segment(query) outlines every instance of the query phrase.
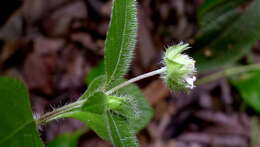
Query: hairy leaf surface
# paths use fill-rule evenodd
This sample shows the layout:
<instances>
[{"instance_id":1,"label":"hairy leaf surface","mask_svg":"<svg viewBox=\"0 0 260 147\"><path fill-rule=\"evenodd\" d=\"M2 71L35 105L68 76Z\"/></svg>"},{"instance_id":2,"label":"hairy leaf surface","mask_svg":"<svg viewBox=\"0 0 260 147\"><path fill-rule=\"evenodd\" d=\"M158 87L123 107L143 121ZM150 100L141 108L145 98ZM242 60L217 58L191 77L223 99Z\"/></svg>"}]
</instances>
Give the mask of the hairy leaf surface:
<instances>
[{"instance_id":1,"label":"hairy leaf surface","mask_svg":"<svg viewBox=\"0 0 260 147\"><path fill-rule=\"evenodd\" d=\"M82 107L82 110L85 111L93 113L102 114L105 112L106 106L106 95L102 92L96 92L96 93L89 97L87 101L86 101Z\"/></svg>"},{"instance_id":2,"label":"hairy leaf surface","mask_svg":"<svg viewBox=\"0 0 260 147\"><path fill-rule=\"evenodd\" d=\"M130 122L131 123L129 123L134 130L136 132L137 132L144 128L150 121L153 115L153 110L146 99L141 90L134 84L131 84L127 86L121 89L120 89L111 95L113 95L125 98L127 103L127 107L123 107L122 109L117 112L122 115L126 115L129 117L127 117ZM120 78L110 85L111 88L127 80L124 80L126 79L121 78Z\"/></svg>"},{"instance_id":3,"label":"hairy leaf surface","mask_svg":"<svg viewBox=\"0 0 260 147\"><path fill-rule=\"evenodd\" d=\"M107 85L108 85L114 80L117 78L121 77L127 72L133 55L133 51L135 47L136 41L137 24L136 11L136 4L135 0L113 0L113 4L112 13L110 24L105 43L105 71L107 78Z\"/></svg>"},{"instance_id":4,"label":"hairy leaf surface","mask_svg":"<svg viewBox=\"0 0 260 147\"><path fill-rule=\"evenodd\" d=\"M115 147L138 147L137 140L135 136L135 134L130 127L130 126L125 118L123 118L109 111L105 114L107 130L109 134L109 137L114 146Z\"/></svg>"},{"instance_id":5,"label":"hairy leaf surface","mask_svg":"<svg viewBox=\"0 0 260 147\"><path fill-rule=\"evenodd\" d=\"M90 84L87 89L80 98L81 99L86 99L90 96L94 94L95 92L102 91L104 90L104 86L106 78L104 75L102 75L98 77L93 80Z\"/></svg>"}]
</instances>

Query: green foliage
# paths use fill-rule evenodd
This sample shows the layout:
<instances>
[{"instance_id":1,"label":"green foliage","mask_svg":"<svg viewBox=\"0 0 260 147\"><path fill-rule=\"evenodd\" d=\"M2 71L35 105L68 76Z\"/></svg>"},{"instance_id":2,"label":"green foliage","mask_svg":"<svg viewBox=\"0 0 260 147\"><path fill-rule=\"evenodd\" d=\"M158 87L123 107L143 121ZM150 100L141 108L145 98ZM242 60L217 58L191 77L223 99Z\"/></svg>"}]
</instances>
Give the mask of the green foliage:
<instances>
[{"instance_id":1,"label":"green foliage","mask_svg":"<svg viewBox=\"0 0 260 147\"><path fill-rule=\"evenodd\" d=\"M91 129L99 136L103 139L105 140L109 140L109 138L106 125L104 122L105 118L104 114L106 110L106 99L105 94L101 91L105 90L100 87L103 87L105 82L106 77L104 76L100 76L98 77L92 81L90 85L86 91L81 97L81 99L86 99L87 101L83 104L82 108L80 108L74 111L62 114L58 117L63 118L68 117L77 119L84 123ZM100 97L97 98L98 94ZM101 106L101 108L97 107Z\"/></svg>"},{"instance_id":2,"label":"green foliage","mask_svg":"<svg viewBox=\"0 0 260 147\"><path fill-rule=\"evenodd\" d=\"M109 141L110 139L108 135L106 124L104 122L105 118L103 114L92 113L90 112L80 110L76 110L68 113L64 113L59 116L62 118L73 118L79 120L84 123L88 127L92 130L100 137L105 140Z\"/></svg>"},{"instance_id":3,"label":"green foliage","mask_svg":"<svg viewBox=\"0 0 260 147\"><path fill-rule=\"evenodd\" d=\"M106 110L106 106L107 100L106 95L102 92L98 92L94 93L92 96L91 95L88 99L84 104L82 107L83 111L85 111L98 114L104 114L104 113Z\"/></svg>"},{"instance_id":4,"label":"green foliage","mask_svg":"<svg viewBox=\"0 0 260 147\"><path fill-rule=\"evenodd\" d=\"M130 127L130 126L125 118L121 117L120 116L109 111L106 114L106 122L107 128L109 135L109 137L114 146L115 147L136 147L138 146L136 138L134 134L135 134Z\"/></svg>"},{"instance_id":5,"label":"green foliage","mask_svg":"<svg viewBox=\"0 0 260 147\"><path fill-rule=\"evenodd\" d=\"M108 108L112 110L117 110L121 108L122 106L123 104L124 106L124 101L126 98L114 96L109 96L111 95L107 96L108 100Z\"/></svg>"},{"instance_id":6,"label":"green foliage","mask_svg":"<svg viewBox=\"0 0 260 147\"><path fill-rule=\"evenodd\" d=\"M151 119L153 115L153 111L151 107L140 89L134 84L131 84L119 90L115 93L116 96L120 96L125 98L125 101L124 101L126 104L122 106L120 110L115 112L123 116L127 116L129 123L135 132L137 132L144 128L149 122ZM124 79L119 79L109 86L114 87L127 80Z\"/></svg>"},{"instance_id":7,"label":"green foliage","mask_svg":"<svg viewBox=\"0 0 260 147\"><path fill-rule=\"evenodd\" d=\"M84 132L85 131L84 129L82 130L70 133L66 133L61 135L57 137L53 140L47 144L47 147L77 147L78 145L78 141L80 137Z\"/></svg>"},{"instance_id":8,"label":"green foliage","mask_svg":"<svg viewBox=\"0 0 260 147\"><path fill-rule=\"evenodd\" d=\"M104 86L106 78L106 77L102 75L98 77L93 80L92 81L89 86L88 88L80 98L81 99L86 99L95 93L95 92L102 91L104 90Z\"/></svg>"},{"instance_id":9,"label":"green foliage","mask_svg":"<svg viewBox=\"0 0 260 147\"><path fill-rule=\"evenodd\" d=\"M199 15L198 17L200 26L200 30L197 36L196 42L193 47L192 55L196 61L199 71L204 71L204 70L217 68L224 65L227 65L236 61L248 52L260 37L260 15L259 11L260 7L260 1L258 0L249 1L245 0L238 0L234 1L226 0L207 0L204 4L199 11Z\"/></svg>"},{"instance_id":10,"label":"green foliage","mask_svg":"<svg viewBox=\"0 0 260 147\"><path fill-rule=\"evenodd\" d=\"M215 27L219 29L221 28L217 26L216 27L216 22L224 22L229 21L227 22L232 23L232 20L228 20L225 18L232 15L226 15L230 13L233 14L233 13L239 15L239 9L235 9L247 1L243 0L237 0L233 1L221 0L205 0L205 1L200 7L198 12L198 16L200 27L201 25L200 32L205 32L206 34L206 31L205 31L207 27L211 28L211 30L215 30L213 28ZM222 25L224 26L227 24L223 23L218 23L218 25ZM215 18L215 22L213 21ZM207 24L210 23L211 25ZM222 14L221 16L219 15Z\"/></svg>"},{"instance_id":11,"label":"green foliage","mask_svg":"<svg viewBox=\"0 0 260 147\"><path fill-rule=\"evenodd\" d=\"M136 86L131 85L117 91L115 95L123 96L123 105L114 99L115 96L106 96L105 92L126 80L119 80L127 71L132 58L133 50L135 46L137 26L136 9L136 5L135 0L114 0L113 3L112 16L105 44L105 76L93 80L88 89L81 98L83 99L87 99L81 110L68 114L67 116L76 118L84 122L100 136L104 139L109 140L117 147L122 147L126 146L133 147L138 145L135 137L135 133L146 125L150 121L152 114L151 108L141 92ZM98 66L97 71L103 71ZM104 82L106 87L104 88ZM105 122L101 120L106 120Z\"/></svg>"},{"instance_id":12,"label":"green foliage","mask_svg":"<svg viewBox=\"0 0 260 147\"><path fill-rule=\"evenodd\" d=\"M135 46L137 26L136 9L136 4L135 0L114 0L113 3L112 16L105 44L105 68L106 80L104 78L98 78L91 83L87 91L83 94L82 98L90 100L93 98L91 105L101 105L106 107L106 102L112 102L110 100L113 96L107 96L108 100L91 97L93 95L93 91L103 91L111 89L126 80L120 79L127 71L132 58L133 50ZM123 96L124 100L124 105L116 105L120 109L112 110L108 109L115 106L115 102L109 105L103 114L99 113L91 114L96 112L87 110L88 109L88 100L83 107L84 112L77 112L77 117L82 120L99 135L104 139L109 140L116 146L135 146L137 141L134 136L136 132L144 127L150 120L152 116L152 110L139 88L133 85L130 85L117 91L116 96ZM99 120L92 121L92 118L87 118L91 115L98 116ZM96 71L101 71L101 65L94 70ZM88 115L88 117L82 117L79 115ZM106 82L106 87L103 89L104 82ZM106 118L106 122L99 121ZM75 114L71 117L75 118ZM107 129L103 129L106 125ZM100 104L105 101L105 104Z\"/></svg>"},{"instance_id":13,"label":"green foliage","mask_svg":"<svg viewBox=\"0 0 260 147\"><path fill-rule=\"evenodd\" d=\"M24 84L17 80L12 79L4 77L0 77L0 92L1 104L0 102L1 116L2 118L0 122L0 146L5 147L43 147L41 140L37 131L36 125L32 113L31 108L28 97L28 93L26 88Z\"/></svg>"},{"instance_id":14,"label":"green foliage","mask_svg":"<svg viewBox=\"0 0 260 147\"><path fill-rule=\"evenodd\" d=\"M122 77L127 71L133 55L133 49L135 48L136 38L137 27L136 4L135 0L114 0L113 2L112 15L109 28L107 35L107 37L105 43L105 71L107 78L107 82L106 84L108 85L114 80L117 78Z\"/></svg>"},{"instance_id":15,"label":"green foliage","mask_svg":"<svg viewBox=\"0 0 260 147\"><path fill-rule=\"evenodd\" d=\"M137 147L138 143L135 134L146 126L151 119L153 114L152 109L139 88L130 82L122 78L127 72L131 62L136 41L137 24L136 7L136 0L114 0L110 24L105 43L104 71L101 65L92 72L87 80L88 88L79 99L75 102L54 110L41 116L40 118L36 118L37 125L42 125L47 123L52 120L68 117L78 119L84 123L99 136L105 140L111 141L115 147ZM0 145L7 146L26 146L39 147L43 146L36 130L36 124L33 118L28 99L28 95L24 86L20 83L14 80L4 78L0 80L0 96L4 99L4 103L0 103L0 108L4 112L9 112L3 114L5 119L1 122L3 127L0 131ZM176 46L175 50L166 53L166 60L179 66L173 70L175 74L178 69L183 75L179 78L190 85L189 89L193 87L193 73L195 69L193 60L186 55L180 54L188 46L181 44ZM65 134L47 145L50 146L75 146L78 138L80 134ZM168 67L156 71L152 75L163 73ZM102 75L94 79L97 75L99 75L105 71L105 75ZM66 145L61 141L66 138ZM143 74L147 76L150 74Z\"/></svg>"},{"instance_id":16,"label":"green foliage","mask_svg":"<svg viewBox=\"0 0 260 147\"><path fill-rule=\"evenodd\" d=\"M232 84L238 89L241 96L246 103L256 111L259 113L260 113L260 90L259 92L260 86L260 70L256 70L258 71L252 71L247 73L241 74L238 78L234 78L232 81Z\"/></svg>"},{"instance_id":17,"label":"green foliage","mask_svg":"<svg viewBox=\"0 0 260 147\"><path fill-rule=\"evenodd\" d=\"M89 87L91 90L88 89L84 95L87 100L84 104L82 108L72 112L70 112L60 115L60 118L65 117L69 117L77 119L84 123L90 128L96 132L100 137L106 140L113 142L116 136L109 134L115 131L109 130L116 127L121 128L126 128L122 132L119 130L122 134L119 134L122 138L127 137L125 138L133 139L135 140L129 140L126 142L137 142L134 138L133 135L146 126L150 120L152 116L152 109L144 97L144 96L139 88L133 84L131 84L117 91L115 95L124 96L128 96L124 100L124 105L119 105L117 109L113 110L108 107L109 98L114 96L106 96L104 92L101 91L104 89L100 89L99 92L93 89L97 89L103 86L105 81L105 76L101 76L92 81ZM124 79L119 79L115 81L111 84L109 88L113 87L125 81ZM114 120L116 124L111 124ZM127 133L128 130L132 130ZM125 134L127 136L121 136ZM129 138L129 135L133 136Z\"/></svg>"},{"instance_id":18,"label":"green foliage","mask_svg":"<svg viewBox=\"0 0 260 147\"><path fill-rule=\"evenodd\" d=\"M113 142L114 136L111 136L109 129L116 127L121 128L126 128L123 132L127 130L131 130L130 132L121 134L122 135L126 134L126 136L120 136L123 138L128 136L133 135L146 126L150 120L153 114L150 106L139 88L133 84L131 84L117 91L115 95L122 96L127 96L123 98L124 105L118 105L116 109L111 109L108 105L109 99L115 96L106 96L102 91L96 92L98 91L86 90L88 91L84 94L89 96L85 98L89 101L85 102L82 108L72 112L67 113L60 115L60 118L65 117L71 117L79 120L86 124L90 128L96 132L100 137L106 140ZM94 80L93 80L91 85L97 85L94 87L99 87L98 84L103 85L105 81L101 80L105 76L101 76ZM124 79L119 79L109 86L113 87L125 81ZM115 120L115 124L111 124L111 120ZM132 140L131 142L136 142L136 140ZM132 137L128 139L135 139ZM110 126L108 129L108 125ZM109 121L103 121L108 120Z\"/></svg>"}]
</instances>

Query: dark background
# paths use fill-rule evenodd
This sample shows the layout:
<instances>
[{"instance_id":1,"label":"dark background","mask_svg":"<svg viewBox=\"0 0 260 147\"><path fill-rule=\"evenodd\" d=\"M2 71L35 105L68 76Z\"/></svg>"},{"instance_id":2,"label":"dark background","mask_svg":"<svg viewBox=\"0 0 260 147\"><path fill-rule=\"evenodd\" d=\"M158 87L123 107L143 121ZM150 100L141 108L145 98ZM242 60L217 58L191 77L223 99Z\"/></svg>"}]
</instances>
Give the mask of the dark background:
<instances>
[{"instance_id":1,"label":"dark background","mask_svg":"<svg viewBox=\"0 0 260 147\"><path fill-rule=\"evenodd\" d=\"M34 113L41 114L76 100L84 91L87 87L86 78L91 69L99 65L103 58L103 48L111 12L111 0L10 0L0 2L1 11L0 18L0 74L17 78L25 81L30 91L30 98ZM243 103L237 90L224 78L199 86L187 93L170 92L158 77L151 77L137 83L155 110L155 116L148 126L137 135L143 147L245 147L250 146L251 138L251 127L250 118L258 114L249 107L243 107ZM162 56L166 47L183 41L196 45L196 35L201 29L198 20L198 10L204 0L138 0L138 7L138 41L135 53L135 57L130 70L126 77L130 78L157 69L161 66ZM72 118L52 122L41 129L42 138L45 144L64 132L72 132L85 126ZM78 145L82 147L110 147L110 143L100 140L92 131L88 131L80 137ZM260 60L260 42L254 44L250 53L253 57L253 63ZM237 61L242 64L247 64L251 58L244 56ZM198 77L206 76L213 71L198 72ZM212 54L206 49L205 56Z\"/></svg>"}]
</instances>

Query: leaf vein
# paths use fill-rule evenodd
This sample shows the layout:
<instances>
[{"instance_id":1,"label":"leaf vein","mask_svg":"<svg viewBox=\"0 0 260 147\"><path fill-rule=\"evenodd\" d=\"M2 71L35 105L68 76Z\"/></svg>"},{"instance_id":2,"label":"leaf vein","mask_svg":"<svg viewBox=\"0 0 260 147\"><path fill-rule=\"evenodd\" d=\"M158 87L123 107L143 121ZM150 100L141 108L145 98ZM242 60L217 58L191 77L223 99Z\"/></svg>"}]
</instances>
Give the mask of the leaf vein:
<instances>
[{"instance_id":1,"label":"leaf vein","mask_svg":"<svg viewBox=\"0 0 260 147\"><path fill-rule=\"evenodd\" d=\"M125 13L125 17L123 18L125 18L124 22L123 33L121 34L122 38L122 40L120 44L120 50L119 57L117 59L116 65L114 71L113 69L113 74L112 72L111 77L108 83L109 83L113 80L113 76L114 76L119 66L120 61L122 56L123 46L125 42L125 36L124 34L126 33L127 23L128 12L127 8L127 4L125 2L124 8L126 9Z\"/></svg>"},{"instance_id":2,"label":"leaf vein","mask_svg":"<svg viewBox=\"0 0 260 147\"><path fill-rule=\"evenodd\" d=\"M1 140L0 139L0 144L2 144L3 143L16 134L26 127L28 125L33 122L33 120L29 120L31 121L26 122L23 124L18 128L12 132L7 136Z\"/></svg>"}]
</instances>

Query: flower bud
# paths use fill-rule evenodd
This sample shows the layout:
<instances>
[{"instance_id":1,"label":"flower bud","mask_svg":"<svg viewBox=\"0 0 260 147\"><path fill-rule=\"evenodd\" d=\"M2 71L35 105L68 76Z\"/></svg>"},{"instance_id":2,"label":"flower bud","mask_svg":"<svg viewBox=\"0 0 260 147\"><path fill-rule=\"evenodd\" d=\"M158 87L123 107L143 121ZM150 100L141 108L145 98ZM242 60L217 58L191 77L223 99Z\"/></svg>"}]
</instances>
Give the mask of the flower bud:
<instances>
[{"instance_id":1,"label":"flower bud","mask_svg":"<svg viewBox=\"0 0 260 147\"><path fill-rule=\"evenodd\" d=\"M123 103L123 101L124 103L123 98L115 96L108 96L108 106L111 110L115 110L120 108L120 107Z\"/></svg>"},{"instance_id":2,"label":"flower bud","mask_svg":"<svg viewBox=\"0 0 260 147\"><path fill-rule=\"evenodd\" d=\"M139 117L140 117L139 107L136 101L133 97L129 96L125 96L127 95L120 97L116 96L112 96L108 95L107 97L108 103L107 103L108 108L114 112L129 119L135 119Z\"/></svg>"},{"instance_id":3,"label":"flower bud","mask_svg":"<svg viewBox=\"0 0 260 147\"><path fill-rule=\"evenodd\" d=\"M181 90L190 89L194 88L194 82L197 78L193 75L196 73L195 62L192 58L187 55L181 53L189 48L189 44L178 43L180 44L169 47L166 51L164 59L164 63L166 67L166 71L165 76L164 78L168 86L172 89L177 90Z\"/></svg>"}]
</instances>

